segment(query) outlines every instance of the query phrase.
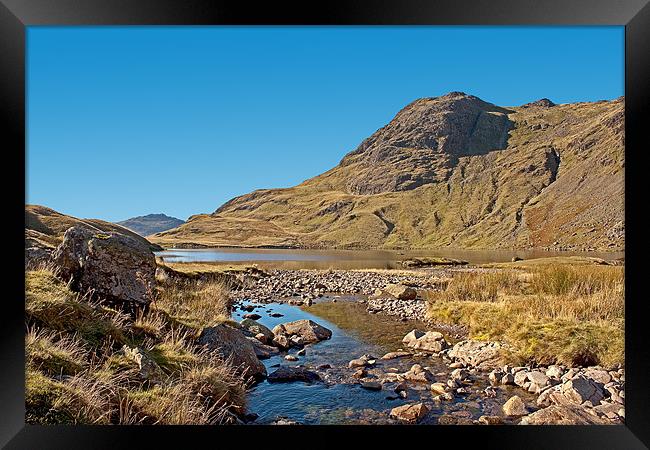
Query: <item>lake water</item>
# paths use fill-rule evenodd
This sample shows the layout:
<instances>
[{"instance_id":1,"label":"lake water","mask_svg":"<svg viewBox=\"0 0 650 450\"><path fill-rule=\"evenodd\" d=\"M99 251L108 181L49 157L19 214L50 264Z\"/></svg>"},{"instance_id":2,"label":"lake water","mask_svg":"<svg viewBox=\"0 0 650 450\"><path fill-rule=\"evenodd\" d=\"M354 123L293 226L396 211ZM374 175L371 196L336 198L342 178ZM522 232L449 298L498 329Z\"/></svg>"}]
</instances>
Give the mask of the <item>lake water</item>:
<instances>
[{"instance_id":1,"label":"lake water","mask_svg":"<svg viewBox=\"0 0 650 450\"><path fill-rule=\"evenodd\" d=\"M263 266L291 269L296 268L326 268L348 269L375 268L379 269L400 268L399 261L415 257L444 257L464 260L474 264L480 264L509 261L515 256L526 259L556 256L590 256L609 260L624 257L624 252L556 252L537 250L465 250L453 249L400 251L378 250L315 250L293 249L257 249L219 248L217 249L173 249L156 252L156 256L160 257L166 262L174 263L179 262L245 263L257 263Z\"/></svg>"},{"instance_id":2,"label":"lake water","mask_svg":"<svg viewBox=\"0 0 650 450\"><path fill-rule=\"evenodd\" d=\"M384 354L402 347L401 338L414 328L425 329L424 325L415 321L400 322L389 316L370 314L353 298L339 298L337 303L326 297L309 307L298 307L278 303L262 304L243 302L259 306L254 311L263 317L257 321L271 328L281 323L302 319L310 319L332 331L331 339L307 346L305 355L295 362L285 361L286 352L263 361L269 374L281 366L302 365L311 368L328 363L333 367L323 372L324 381L311 383L300 382L278 383L261 382L248 393L248 411L259 415L256 424L267 424L281 416L305 424L369 424L388 423L390 410L396 406L423 401L432 409L421 423L436 424L441 416L477 419L482 415L502 415L501 406L514 393L516 388L501 387L496 398L487 398L480 392L488 385L483 381L472 385L473 394L458 397L452 402L433 403L429 383L409 382L408 398L398 398L393 390L396 383L387 383L381 391L368 391L348 375L355 371L346 367L349 361L367 353L379 358ZM415 362L440 374L434 381L446 382L450 369L437 357L407 357L391 360L377 360L377 372L385 372L393 368L405 373ZM234 320L240 320L246 312L239 310L233 313ZM527 399L527 393L517 389L517 394ZM283 314L283 317L270 317L270 312ZM298 349L290 349L289 354L294 354Z\"/></svg>"}]
</instances>

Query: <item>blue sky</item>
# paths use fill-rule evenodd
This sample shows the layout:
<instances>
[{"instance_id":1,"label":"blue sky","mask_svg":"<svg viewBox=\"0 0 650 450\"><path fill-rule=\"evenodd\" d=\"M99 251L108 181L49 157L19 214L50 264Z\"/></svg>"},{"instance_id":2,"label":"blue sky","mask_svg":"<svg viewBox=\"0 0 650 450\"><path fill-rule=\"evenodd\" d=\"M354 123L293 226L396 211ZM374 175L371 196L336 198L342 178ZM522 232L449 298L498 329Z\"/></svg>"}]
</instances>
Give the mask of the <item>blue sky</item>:
<instances>
[{"instance_id":1,"label":"blue sky","mask_svg":"<svg viewBox=\"0 0 650 450\"><path fill-rule=\"evenodd\" d=\"M612 99L624 94L624 27L115 27L29 27L27 46L27 202L45 205L74 216L118 221L137 215L162 212L184 219L193 214L211 212L232 197L261 188L293 186L334 166L361 141L390 120L403 106L419 97L435 96L461 90L502 106L516 106L545 96L558 103Z\"/></svg>"}]
</instances>

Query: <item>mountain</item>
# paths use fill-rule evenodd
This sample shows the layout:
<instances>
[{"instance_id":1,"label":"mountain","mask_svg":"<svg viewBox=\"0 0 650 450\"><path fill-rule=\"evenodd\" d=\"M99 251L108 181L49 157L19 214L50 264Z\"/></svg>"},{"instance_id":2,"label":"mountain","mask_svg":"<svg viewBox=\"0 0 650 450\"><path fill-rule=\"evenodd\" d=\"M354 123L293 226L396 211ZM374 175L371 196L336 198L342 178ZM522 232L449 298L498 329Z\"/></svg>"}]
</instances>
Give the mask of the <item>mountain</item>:
<instances>
[{"instance_id":1,"label":"mountain","mask_svg":"<svg viewBox=\"0 0 650 450\"><path fill-rule=\"evenodd\" d=\"M165 231L179 226L185 223L184 221L164 214L150 214L148 215L135 217L122 221L116 223L137 233L142 236L147 236L156 233Z\"/></svg>"},{"instance_id":2,"label":"mountain","mask_svg":"<svg viewBox=\"0 0 650 450\"><path fill-rule=\"evenodd\" d=\"M75 226L80 226L94 230L104 232L113 232L127 235L139 241L144 242L154 251L161 250L162 248L148 241L139 235L117 224L96 219L80 219L60 213L50 208L38 205L25 205L25 248L35 247L51 249L57 246L62 242L65 231L69 228Z\"/></svg>"},{"instance_id":3,"label":"mountain","mask_svg":"<svg viewBox=\"0 0 650 450\"><path fill-rule=\"evenodd\" d=\"M151 236L152 241L165 246L209 246L333 248L403 248L426 249L441 247L474 248L541 248L583 250L624 250L624 99L556 105L547 98L517 107L500 107L458 91L439 97L419 99L406 106L386 125L367 138L335 167L292 188L259 190L232 199L210 214L195 215L179 227Z\"/></svg>"}]
</instances>

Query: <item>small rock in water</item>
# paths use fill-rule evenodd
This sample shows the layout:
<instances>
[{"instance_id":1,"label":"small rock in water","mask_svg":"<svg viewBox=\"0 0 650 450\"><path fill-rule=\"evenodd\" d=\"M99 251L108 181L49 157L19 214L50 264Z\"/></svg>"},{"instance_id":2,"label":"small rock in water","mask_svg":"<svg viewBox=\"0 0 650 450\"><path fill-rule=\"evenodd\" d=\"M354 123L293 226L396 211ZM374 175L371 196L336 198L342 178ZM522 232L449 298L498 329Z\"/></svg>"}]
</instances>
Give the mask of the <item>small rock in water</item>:
<instances>
[{"instance_id":1,"label":"small rock in water","mask_svg":"<svg viewBox=\"0 0 650 450\"><path fill-rule=\"evenodd\" d=\"M280 313L276 313L278 312L269 314L269 316L276 318L279 317L283 317L284 315Z\"/></svg>"},{"instance_id":2,"label":"small rock in water","mask_svg":"<svg viewBox=\"0 0 650 450\"><path fill-rule=\"evenodd\" d=\"M243 317L248 319L257 320L261 318L261 315L254 313L247 313L249 314L244 314Z\"/></svg>"},{"instance_id":3,"label":"small rock in water","mask_svg":"<svg viewBox=\"0 0 650 450\"><path fill-rule=\"evenodd\" d=\"M292 355L286 355L284 359L288 361L298 361L298 358L296 356Z\"/></svg>"},{"instance_id":4,"label":"small rock in water","mask_svg":"<svg viewBox=\"0 0 650 450\"><path fill-rule=\"evenodd\" d=\"M529 412L524 403L519 396L515 395L508 400L503 406L502 408L505 414L509 416L520 416L527 415Z\"/></svg>"},{"instance_id":5,"label":"small rock in water","mask_svg":"<svg viewBox=\"0 0 650 450\"><path fill-rule=\"evenodd\" d=\"M366 381L362 382L361 387L368 390L381 390L382 388L382 384L378 382L374 381Z\"/></svg>"},{"instance_id":6,"label":"small rock in water","mask_svg":"<svg viewBox=\"0 0 650 450\"><path fill-rule=\"evenodd\" d=\"M480 417L479 417L478 421L480 424L489 425L496 425L503 424L503 420L500 417L496 416L489 416L485 415Z\"/></svg>"},{"instance_id":7,"label":"small rock in water","mask_svg":"<svg viewBox=\"0 0 650 450\"><path fill-rule=\"evenodd\" d=\"M299 356L304 356L306 352L306 349L304 348L296 352L296 355Z\"/></svg>"},{"instance_id":8,"label":"small rock in water","mask_svg":"<svg viewBox=\"0 0 650 450\"><path fill-rule=\"evenodd\" d=\"M410 404L397 407L392 409L390 413L390 417L406 422L411 423L415 423L422 419L427 414L429 410L425 404L421 403L415 404Z\"/></svg>"},{"instance_id":9,"label":"small rock in water","mask_svg":"<svg viewBox=\"0 0 650 450\"><path fill-rule=\"evenodd\" d=\"M361 368L360 368L352 374L352 377L357 378L362 378L366 376L367 375L367 371L365 369Z\"/></svg>"}]
</instances>

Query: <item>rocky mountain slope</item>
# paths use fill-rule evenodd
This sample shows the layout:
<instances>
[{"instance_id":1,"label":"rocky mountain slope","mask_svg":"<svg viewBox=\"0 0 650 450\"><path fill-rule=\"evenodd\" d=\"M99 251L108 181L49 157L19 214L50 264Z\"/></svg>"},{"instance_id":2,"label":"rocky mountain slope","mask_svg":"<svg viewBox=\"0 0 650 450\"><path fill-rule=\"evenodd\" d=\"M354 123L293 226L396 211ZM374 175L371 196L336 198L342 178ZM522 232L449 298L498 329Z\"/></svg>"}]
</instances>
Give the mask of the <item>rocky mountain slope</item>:
<instances>
[{"instance_id":1,"label":"rocky mountain slope","mask_svg":"<svg viewBox=\"0 0 650 450\"><path fill-rule=\"evenodd\" d=\"M440 97L419 99L403 108L391 122L365 140L332 169L293 188L259 190L230 200L213 213L193 216L182 226L151 236L152 241L165 246L276 246L318 248L408 248L421 249L441 247L478 248L531 248L624 250L624 98L608 101L557 105L546 99L517 107L501 108L468 94L453 92Z\"/></svg>"},{"instance_id":2,"label":"rocky mountain slope","mask_svg":"<svg viewBox=\"0 0 650 450\"><path fill-rule=\"evenodd\" d=\"M96 232L117 233L129 236L133 238L138 242L146 244L153 251L162 249L157 245L153 244L134 232L123 227L112 223L96 219L80 219L60 213L50 208L38 205L25 205L25 248L39 248L52 250L62 242L65 231L74 226L89 229Z\"/></svg>"},{"instance_id":3,"label":"rocky mountain slope","mask_svg":"<svg viewBox=\"0 0 650 450\"><path fill-rule=\"evenodd\" d=\"M156 233L165 231L179 226L185 223L184 221L164 214L150 214L148 215L140 216L117 222L117 224L127 228L142 236L147 236Z\"/></svg>"}]
</instances>

